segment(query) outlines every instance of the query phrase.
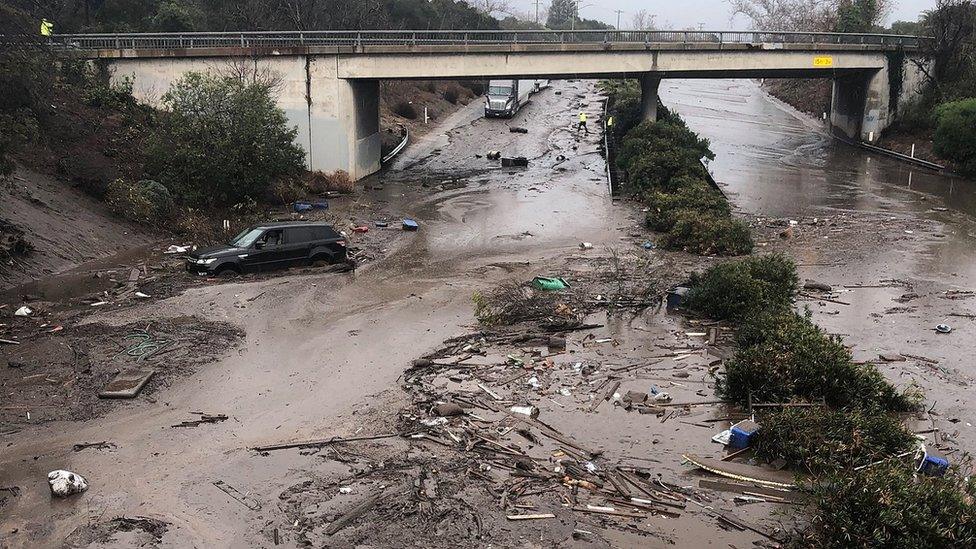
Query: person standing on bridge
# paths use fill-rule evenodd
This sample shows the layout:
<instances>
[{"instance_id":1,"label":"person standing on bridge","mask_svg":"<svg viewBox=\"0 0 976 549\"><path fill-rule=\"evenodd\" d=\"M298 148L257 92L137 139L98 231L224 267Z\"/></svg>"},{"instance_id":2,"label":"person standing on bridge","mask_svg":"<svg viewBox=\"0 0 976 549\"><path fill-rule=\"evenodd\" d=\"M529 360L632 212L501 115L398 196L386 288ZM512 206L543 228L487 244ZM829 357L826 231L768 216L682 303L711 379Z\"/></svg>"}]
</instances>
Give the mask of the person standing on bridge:
<instances>
[{"instance_id":1,"label":"person standing on bridge","mask_svg":"<svg viewBox=\"0 0 976 549\"><path fill-rule=\"evenodd\" d=\"M577 133L580 129L584 131L587 136L589 133L587 125L587 116L584 111L580 111L579 116L579 121L577 127Z\"/></svg>"}]
</instances>

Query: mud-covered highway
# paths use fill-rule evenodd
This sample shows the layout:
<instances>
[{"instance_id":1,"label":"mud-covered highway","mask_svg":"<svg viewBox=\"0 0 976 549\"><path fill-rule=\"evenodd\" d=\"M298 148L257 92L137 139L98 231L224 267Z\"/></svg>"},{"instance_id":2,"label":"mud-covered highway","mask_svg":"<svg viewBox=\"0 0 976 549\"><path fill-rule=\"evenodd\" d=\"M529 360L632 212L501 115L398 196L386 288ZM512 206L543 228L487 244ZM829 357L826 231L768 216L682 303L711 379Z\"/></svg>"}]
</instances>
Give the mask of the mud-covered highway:
<instances>
[{"instance_id":1,"label":"mud-covered highway","mask_svg":"<svg viewBox=\"0 0 976 549\"><path fill-rule=\"evenodd\" d=\"M405 374L413 362L455 337L478 333L471 296L513 280L524 281L541 274L585 273L595 256L627 254L664 285L713 260L643 249L647 240L636 205L610 200L598 132L582 137L571 129L581 108L597 120L603 104L594 82L559 82L540 93L512 121L483 119L478 101L455 113L383 172L364 183L362 204L409 213L422 224L419 232L391 241L384 257L346 274L309 272L193 287L166 299L99 315L99 322L118 325L191 315L243 329L243 339L212 364L170 381L150 395L90 419L32 424L0 438L0 486L20 489L0 510L0 547L109 547L438 546L744 547L766 538L750 530L721 527L713 510L734 512L743 520L771 531L797 514L796 507L765 504L735 507L729 494L714 492L675 513L629 521L551 507L552 501L525 499L555 519L507 521L505 506L480 478L488 469L454 470L456 457L435 443L396 438L343 444L339 450L295 449L261 453L251 448L280 442L397 433L415 399ZM976 200L962 182L922 172L831 142L815 123L773 102L751 81L665 81L661 99L683 115L692 129L711 139L716 158L711 168L742 216L753 222L763 249L781 249L795 256L802 275L843 289L843 304L808 300L818 323L843 336L860 360L875 360L880 352L900 352L936 362L895 362L882 369L896 384L918 383L936 407L932 421L963 450L976 450L971 421L976 402L968 390L976 371L966 360L974 332L976 262L972 261ZM721 412L699 409L669 422L592 401L596 387L570 379L576 363L602 368L652 360L664 371L626 376L619 392L661 386L678 402L715 398L706 371L714 359L686 321L652 306L637 313L599 313L586 320L602 327L567 335L566 352L548 357L567 375L535 402L542 420L608 460L652 471L670 486L697 486L697 475L680 459L683 452L716 453L703 421ZM329 533L328 524L402 472L420 470L424 507L384 501L340 533ZM91 488L71 500L51 499L46 474L57 468L85 475ZM528 168L505 169L483 158L490 149L530 159ZM172 428L196 411L225 414L228 420L189 428ZM112 448L73 452L74 443L110 440ZM791 238L779 238L781 221L797 221ZM151 525L114 521L121 516L154 519ZM205 353L208 335L192 332L196 347ZM946 337L931 328L946 321L956 329ZM508 126L526 127L527 134L509 132ZM469 380L448 378L435 383L463 383ZM213 483L233 486L233 496Z\"/></svg>"}]
</instances>

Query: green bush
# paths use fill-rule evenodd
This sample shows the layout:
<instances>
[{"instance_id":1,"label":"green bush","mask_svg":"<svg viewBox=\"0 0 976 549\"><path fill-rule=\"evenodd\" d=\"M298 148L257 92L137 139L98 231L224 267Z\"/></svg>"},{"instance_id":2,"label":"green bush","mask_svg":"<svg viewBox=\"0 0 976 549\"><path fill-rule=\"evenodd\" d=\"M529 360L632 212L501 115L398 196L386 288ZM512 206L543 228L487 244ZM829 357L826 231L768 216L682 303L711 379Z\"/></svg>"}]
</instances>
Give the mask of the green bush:
<instances>
[{"instance_id":1,"label":"green bush","mask_svg":"<svg viewBox=\"0 0 976 549\"><path fill-rule=\"evenodd\" d=\"M891 462L864 469L858 472L845 471L822 478L813 486L814 508L810 526L795 545L802 547L836 549L853 547L916 548L959 548L976 546L976 489L973 479L965 479L952 472L940 478L917 475L905 463Z\"/></svg>"},{"instance_id":2,"label":"green bush","mask_svg":"<svg viewBox=\"0 0 976 549\"><path fill-rule=\"evenodd\" d=\"M673 227L678 211L683 210L692 210L713 215L717 217L729 217L731 213L730 205L723 195L700 178L684 177L672 184L679 188L673 193L666 193L654 190L646 192L644 196L644 201L648 208L646 219L647 226L653 230L660 232L668 231Z\"/></svg>"},{"instance_id":3,"label":"green bush","mask_svg":"<svg viewBox=\"0 0 976 549\"><path fill-rule=\"evenodd\" d=\"M176 206L174 198L168 189L160 183L150 180L143 180L133 184L122 180L117 180L109 185L104 199L115 212L129 219L143 223L158 226L168 223L176 213Z\"/></svg>"},{"instance_id":4,"label":"green bush","mask_svg":"<svg viewBox=\"0 0 976 549\"><path fill-rule=\"evenodd\" d=\"M643 122L630 130L622 141L616 160L617 165L625 172L628 183L635 192L642 193L649 190L659 190L669 192L677 190L676 183L684 177L703 177L704 168L701 163L702 158L714 159L714 154L710 151L708 140L701 138L689 129L679 117L668 114L663 118L654 122Z\"/></svg>"},{"instance_id":5,"label":"green bush","mask_svg":"<svg viewBox=\"0 0 976 549\"><path fill-rule=\"evenodd\" d=\"M709 212L702 212L691 210L679 210L674 217L674 222L669 232L664 235L660 242L663 248L675 250L681 250L702 255L741 255L751 253L753 246L751 232L747 224L741 221Z\"/></svg>"},{"instance_id":6,"label":"green bush","mask_svg":"<svg viewBox=\"0 0 976 549\"><path fill-rule=\"evenodd\" d=\"M687 298L687 305L690 309L715 319L741 320L762 311L784 311L790 308L798 290L798 279L794 262L786 254L775 253L717 264L702 273L693 273L690 280L690 291Z\"/></svg>"},{"instance_id":7,"label":"green bush","mask_svg":"<svg viewBox=\"0 0 976 549\"><path fill-rule=\"evenodd\" d=\"M283 112L277 107L272 94L273 84L190 72L177 81L162 98L169 111L149 140L146 171L192 205L210 206L235 204L250 198L264 196L271 182L299 174L304 171L305 153L294 142L296 130L290 127Z\"/></svg>"},{"instance_id":8,"label":"green bush","mask_svg":"<svg viewBox=\"0 0 976 549\"><path fill-rule=\"evenodd\" d=\"M725 377L718 380L716 391L722 397L738 404L788 402L798 399L806 401L825 401L829 406L851 408L872 408L884 411L909 411L917 408L919 400L918 395L898 392L872 364L856 364L839 338L826 334L806 316L801 316L789 310L774 314L767 313L754 316L747 322L749 336L740 338L740 348L726 364Z\"/></svg>"},{"instance_id":9,"label":"green bush","mask_svg":"<svg viewBox=\"0 0 976 549\"><path fill-rule=\"evenodd\" d=\"M956 163L962 173L972 176L976 176L976 97L942 104L936 108L936 116L937 124L934 136L934 148L937 154Z\"/></svg>"},{"instance_id":10,"label":"green bush","mask_svg":"<svg viewBox=\"0 0 976 549\"><path fill-rule=\"evenodd\" d=\"M824 472L848 470L912 450L917 446L913 433L907 431L898 419L888 414L857 409L847 410L832 410L824 407L798 408L782 408L762 415L757 420L761 425L753 447L757 456L768 461L784 459L791 468L800 468L810 473L819 474Z\"/></svg>"}]
</instances>

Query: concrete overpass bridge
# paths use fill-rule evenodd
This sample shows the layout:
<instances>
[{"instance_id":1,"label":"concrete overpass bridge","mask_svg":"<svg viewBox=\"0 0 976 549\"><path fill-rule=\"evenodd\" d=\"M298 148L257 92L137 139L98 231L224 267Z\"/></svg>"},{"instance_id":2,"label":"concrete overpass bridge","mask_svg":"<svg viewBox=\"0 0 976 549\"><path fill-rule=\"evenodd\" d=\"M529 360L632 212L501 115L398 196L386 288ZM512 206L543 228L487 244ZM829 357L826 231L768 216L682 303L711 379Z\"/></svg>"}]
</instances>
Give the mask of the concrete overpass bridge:
<instances>
[{"instance_id":1,"label":"concrete overpass bridge","mask_svg":"<svg viewBox=\"0 0 976 549\"><path fill-rule=\"evenodd\" d=\"M345 170L358 180L380 168L379 80L387 79L590 78L638 78L642 85L644 118L656 117L657 87L662 78L833 78L832 125L834 131L851 139L874 141L894 121L899 106L917 95L923 78L911 59L917 52L920 38L896 35L786 32L630 31L298 31L280 32L56 35L55 45L71 53L106 64L114 78L133 77L135 97L146 101L161 96L184 72L220 70L230 63L252 62L279 75L283 84L277 101L299 133L298 142L307 151L309 168L322 171Z\"/></svg>"}]
</instances>

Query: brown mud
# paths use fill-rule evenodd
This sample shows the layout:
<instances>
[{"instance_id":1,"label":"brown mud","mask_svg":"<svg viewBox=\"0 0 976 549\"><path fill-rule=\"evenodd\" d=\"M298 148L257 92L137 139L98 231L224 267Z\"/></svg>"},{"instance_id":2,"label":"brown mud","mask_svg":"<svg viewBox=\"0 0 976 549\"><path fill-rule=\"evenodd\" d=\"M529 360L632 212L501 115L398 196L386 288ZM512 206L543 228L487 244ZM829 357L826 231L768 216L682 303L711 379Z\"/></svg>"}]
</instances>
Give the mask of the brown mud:
<instances>
[{"instance_id":1,"label":"brown mud","mask_svg":"<svg viewBox=\"0 0 976 549\"><path fill-rule=\"evenodd\" d=\"M168 386L91 420L36 423L2 439L0 487L18 487L0 511L0 546L109 546L129 536L160 547L401 546L741 547L772 542L746 525L776 537L796 522L800 508L768 502L737 506L731 493L702 488L703 474L682 463L681 454L723 455L710 437L728 426L736 411L715 405L678 406L650 413L623 400L627 393L667 392L674 403L715 400L710 371L728 350L727 330L643 306L688 272L716 260L646 249L638 208L609 200L597 134L582 139L570 130L581 103L595 121L600 99L591 83L561 82L540 94L511 121L482 119L477 101L445 119L441 130L419 139L388 170L368 182L361 198L374 211L419 219L421 231L379 233L391 238L376 245L376 259L349 273L306 271L217 283L194 279L154 299L96 311L86 322L117 326L190 317L233 325L247 334L238 350ZM831 143L811 122L769 101L751 81L681 81L662 84L663 100L713 143L715 176L755 227L764 249L785 249L797 257L802 276L831 284L833 293L805 297L819 323L842 335L864 361L891 351L924 358L888 363L882 368L899 386L916 380L927 392L941 446L974 450L967 354L973 320L949 315L974 313L973 216L976 198L952 181ZM552 308L557 330L542 338L519 339L500 327L484 330L473 317L472 296L540 275L563 275L573 287L573 302ZM613 490L565 481L562 471L590 481L622 474L670 505L629 508L625 516L600 514ZM91 486L83 495L52 501L45 474L58 467L84 474ZM394 435L390 437L260 452L252 448L277 442ZM483 157L489 149L530 159L528 168L503 169ZM509 406L529 403L540 411L526 438ZM456 399L466 414L432 422L432 407L440 399ZM194 410L227 415L228 420L175 430ZM75 452L72 445L98 440L115 446ZM933 326L954 317L952 335L935 334ZM146 526L111 523L117 517L152 519ZM507 515L544 513L556 517L511 521ZM510 125L527 127L529 134L509 133ZM518 336L539 330L533 321ZM550 335L566 340L550 349ZM576 331L572 322L598 325Z\"/></svg>"}]
</instances>

